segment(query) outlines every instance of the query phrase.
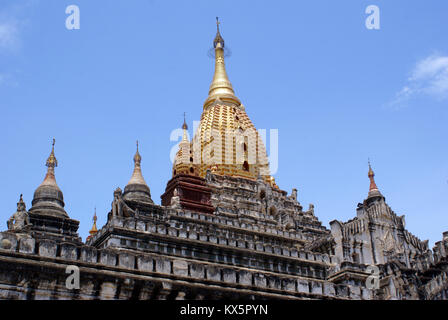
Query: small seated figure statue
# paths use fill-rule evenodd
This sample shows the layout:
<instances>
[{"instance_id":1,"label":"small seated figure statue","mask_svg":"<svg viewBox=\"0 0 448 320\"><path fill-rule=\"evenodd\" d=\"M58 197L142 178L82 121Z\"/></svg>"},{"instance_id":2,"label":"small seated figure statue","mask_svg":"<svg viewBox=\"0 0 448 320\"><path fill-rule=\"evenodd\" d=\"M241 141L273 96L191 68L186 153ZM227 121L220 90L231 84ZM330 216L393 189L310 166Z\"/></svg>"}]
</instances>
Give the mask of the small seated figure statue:
<instances>
[{"instance_id":1,"label":"small seated figure statue","mask_svg":"<svg viewBox=\"0 0 448 320\"><path fill-rule=\"evenodd\" d=\"M130 217L135 215L135 213L125 202L122 197L122 190L118 187L114 192L114 199L112 203L112 216L119 216Z\"/></svg>"},{"instance_id":2,"label":"small seated figure statue","mask_svg":"<svg viewBox=\"0 0 448 320\"><path fill-rule=\"evenodd\" d=\"M29 228L31 225L28 212L26 210L26 206L23 200L23 196L21 193L19 202L17 204L17 212L15 212L7 222L8 229L12 231L21 231Z\"/></svg>"},{"instance_id":3,"label":"small seated figure statue","mask_svg":"<svg viewBox=\"0 0 448 320\"><path fill-rule=\"evenodd\" d=\"M310 203L309 206L308 213L314 216L314 204Z\"/></svg>"},{"instance_id":4,"label":"small seated figure statue","mask_svg":"<svg viewBox=\"0 0 448 320\"><path fill-rule=\"evenodd\" d=\"M176 187L173 192L173 195L171 199L171 203L170 204L172 208L176 208L177 209L181 208L180 197L179 198L179 193Z\"/></svg>"},{"instance_id":5,"label":"small seated figure statue","mask_svg":"<svg viewBox=\"0 0 448 320\"><path fill-rule=\"evenodd\" d=\"M297 201L297 190L298 189L294 188L292 190L291 197L290 195L291 199L292 199L296 201Z\"/></svg>"}]
</instances>

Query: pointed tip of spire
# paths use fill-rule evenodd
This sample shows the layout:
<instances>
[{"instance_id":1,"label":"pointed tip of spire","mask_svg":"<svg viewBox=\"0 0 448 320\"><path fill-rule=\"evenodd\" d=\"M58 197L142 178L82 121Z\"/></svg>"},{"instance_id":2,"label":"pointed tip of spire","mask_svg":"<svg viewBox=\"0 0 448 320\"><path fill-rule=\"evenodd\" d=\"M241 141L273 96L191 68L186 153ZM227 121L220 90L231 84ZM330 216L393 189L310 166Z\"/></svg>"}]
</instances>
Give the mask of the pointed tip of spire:
<instances>
[{"instance_id":1,"label":"pointed tip of spire","mask_svg":"<svg viewBox=\"0 0 448 320\"><path fill-rule=\"evenodd\" d=\"M136 153L134 157L134 169L131 177L129 181L124 190L123 197L126 200L139 200L152 203L152 201L149 188L142 174L141 165L141 157L138 149L139 145L137 141L137 149ZM116 193L121 194L121 189L117 188L118 189L114 192L114 196Z\"/></svg>"},{"instance_id":2,"label":"pointed tip of spire","mask_svg":"<svg viewBox=\"0 0 448 320\"><path fill-rule=\"evenodd\" d=\"M140 165L141 161L141 159L142 159L140 154L139 153L139 143L137 139L136 144L136 152L134 156L134 161L135 165Z\"/></svg>"},{"instance_id":3,"label":"pointed tip of spire","mask_svg":"<svg viewBox=\"0 0 448 320\"><path fill-rule=\"evenodd\" d=\"M49 157L48 158L46 162L46 166L49 167L53 167L53 168L58 166L58 164L57 160L55 156L54 149L55 144L55 140L53 137L52 145L52 149Z\"/></svg>"},{"instance_id":4,"label":"pointed tip of spire","mask_svg":"<svg viewBox=\"0 0 448 320\"><path fill-rule=\"evenodd\" d=\"M375 176L374 171L373 171L371 166L370 159L368 159L368 167L369 165L368 177L371 178L371 177L373 178Z\"/></svg>"},{"instance_id":5,"label":"pointed tip of spire","mask_svg":"<svg viewBox=\"0 0 448 320\"><path fill-rule=\"evenodd\" d=\"M183 130L188 130L188 127L186 121L186 114L184 111L184 121L182 127Z\"/></svg>"},{"instance_id":6,"label":"pointed tip of spire","mask_svg":"<svg viewBox=\"0 0 448 320\"><path fill-rule=\"evenodd\" d=\"M220 48L224 48L225 44L224 40L221 35L220 32L219 26L220 24L219 19L220 18L216 17L217 31L217 33L213 43L215 49L216 47L217 49L218 43Z\"/></svg>"},{"instance_id":7,"label":"pointed tip of spire","mask_svg":"<svg viewBox=\"0 0 448 320\"><path fill-rule=\"evenodd\" d=\"M97 221L96 208L95 206L93 220L93 224L91 230L89 232L90 236L86 239L88 240L90 238L98 232L96 224Z\"/></svg>"},{"instance_id":8,"label":"pointed tip of spire","mask_svg":"<svg viewBox=\"0 0 448 320\"><path fill-rule=\"evenodd\" d=\"M139 144L137 140L136 145L136 152L133 159L134 161L134 171L130 180L127 184L142 184L146 185L146 182L145 182L141 172L141 164L142 158L139 152Z\"/></svg>"},{"instance_id":9,"label":"pointed tip of spire","mask_svg":"<svg viewBox=\"0 0 448 320\"><path fill-rule=\"evenodd\" d=\"M368 173L369 180L370 178L369 194L369 198L377 196L381 196L381 194L376 184L374 177L375 175L373 170L371 166L370 159L368 161L369 170Z\"/></svg>"},{"instance_id":10,"label":"pointed tip of spire","mask_svg":"<svg viewBox=\"0 0 448 320\"><path fill-rule=\"evenodd\" d=\"M46 161L46 166L48 167L46 176L45 176L44 180L41 185L51 185L57 188L58 188L55 177L54 168L58 166L58 162L55 156L54 148L55 144L55 140L53 137L52 143L52 147L51 152L49 156Z\"/></svg>"}]
</instances>

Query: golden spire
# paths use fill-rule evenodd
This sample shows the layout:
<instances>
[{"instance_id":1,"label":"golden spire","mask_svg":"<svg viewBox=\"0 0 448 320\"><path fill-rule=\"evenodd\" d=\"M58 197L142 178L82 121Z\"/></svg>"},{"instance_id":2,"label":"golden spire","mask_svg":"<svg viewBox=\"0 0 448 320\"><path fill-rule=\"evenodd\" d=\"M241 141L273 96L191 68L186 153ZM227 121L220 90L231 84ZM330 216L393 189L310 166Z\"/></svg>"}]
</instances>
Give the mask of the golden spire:
<instances>
[{"instance_id":1,"label":"golden spire","mask_svg":"<svg viewBox=\"0 0 448 320\"><path fill-rule=\"evenodd\" d=\"M220 23L217 16L217 33L215 38L213 42L215 53L215 71L214 76L209 90L209 94L204 104L204 109L210 105L211 103L219 98L225 102L230 102L235 104L239 106L241 104L240 100L236 97L231 83L227 75L225 67L224 58L224 51L225 43L220 33L219 26Z\"/></svg>"},{"instance_id":2,"label":"golden spire","mask_svg":"<svg viewBox=\"0 0 448 320\"><path fill-rule=\"evenodd\" d=\"M368 161L369 169L368 176L370 180L370 183L369 192L374 191L378 191L378 187L376 185L374 178L375 175L371 167L370 160Z\"/></svg>"},{"instance_id":3,"label":"golden spire","mask_svg":"<svg viewBox=\"0 0 448 320\"><path fill-rule=\"evenodd\" d=\"M92 227L90 231L89 232L90 235L86 238L86 242L87 241L91 238L98 232L96 224L97 220L96 210L96 206L95 209L93 218L93 222L94 222Z\"/></svg>"},{"instance_id":4,"label":"golden spire","mask_svg":"<svg viewBox=\"0 0 448 320\"><path fill-rule=\"evenodd\" d=\"M186 121L186 116L184 111L184 122L182 126L183 132L183 136L182 141L187 141L188 143L188 138L187 133L188 127Z\"/></svg>"},{"instance_id":5,"label":"golden spire","mask_svg":"<svg viewBox=\"0 0 448 320\"><path fill-rule=\"evenodd\" d=\"M54 152L55 139L53 137L52 148L51 152L46 162L46 166L48 167L46 176L45 176L44 180L41 185L52 185L57 186L55 177L54 168L58 166L58 163L56 158Z\"/></svg>"},{"instance_id":6,"label":"golden spire","mask_svg":"<svg viewBox=\"0 0 448 320\"><path fill-rule=\"evenodd\" d=\"M376 184L374 178L375 175L372 169L370 163L370 159L368 163L369 165L369 169L368 176L370 180L370 185L368 195L368 199L373 198L379 197L383 197Z\"/></svg>"},{"instance_id":7,"label":"golden spire","mask_svg":"<svg viewBox=\"0 0 448 320\"><path fill-rule=\"evenodd\" d=\"M141 157L139 153L139 144L137 139L136 144L136 154L134 156L134 161L135 165L136 165L140 166L141 162Z\"/></svg>"},{"instance_id":8,"label":"golden spire","mask_svg":"<svg viewBox=\"0 0 448 320\"><path fill-rule=\"evenodd\" d=\"M52 146L52 150L51 153L46 162L46 166L49 167L57 167L58 164L54 152L55 139L53 138Z\"/></svg>"},{"instance_id":9,"label":"golden spire","mask_svg":"<svg viewBox=\"0 0 448 320\"><path fill-rule=\"evenodd\" d=\"M95 209L93 218L93 222L94 222L92 227L90 231L89 232L90 235L92 236L98 232L96 224L97 220L96 210L96 206Z\"/></svg>"},{"instance_id":10,"label":"golden spire","mask_svg":"<svg viewBox=\"0 0 448 320\"><path fill-rule=\"evenodd\" d=\"M134 156L134 170L130 180L127 185L137 184L141 184L146 185L146 183L142 175L141 168L141 162L142 158L140 154L139 153L138 146L139 148L138 140L136 143L137 148L136 153Z\"/></svg>"}]
</instances>

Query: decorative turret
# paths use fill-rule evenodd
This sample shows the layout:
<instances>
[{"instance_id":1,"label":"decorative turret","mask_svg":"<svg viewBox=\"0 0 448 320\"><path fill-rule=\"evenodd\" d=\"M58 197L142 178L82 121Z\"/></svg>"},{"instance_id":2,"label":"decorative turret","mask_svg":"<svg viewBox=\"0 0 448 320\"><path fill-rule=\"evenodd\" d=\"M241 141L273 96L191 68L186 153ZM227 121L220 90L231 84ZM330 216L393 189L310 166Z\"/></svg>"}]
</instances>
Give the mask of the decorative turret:
<instances>
[{"instance_id":1,"label":"decorative turret","mask_svg":"<svg viewBox=\"0 0 448 320\"><path fill-rule=\"evenodd\" d=\"M48 167L46 175L42 183L35 191L31 209L29 211L32 213L37 213L43 215L68 218L68 216L64 209L63 194L56 182L55 175L55 168L58 164L54 151L55 139L53 139L52 148L50 155L46 162L46 166Z\"/></svg>"},{"instance_id":2,"label":"decorative turret","mask_svg":"<svg viewBox=\"0 0 448 320\"><path fill-rule=\"evenodd\" d=\"M378 188L375 182L374 177L375 175L371 167L370 160L368 163L369 167L368 176L370 180L370 185L369 189L368 198L381 197L383 197Z\"/></svg>"},{"instance_id":3,"label":"decorative turret","mask_svg":"<svg viewBox=\"0 0 448 320\"><path fill-rule=\"evenodd\" d=\"M32 206L29 210L28 214L29 218L29 228L33 233L33 237L38 238L50 238L59 241L81 243L81 239L77 233L79 225L79 221L70 218L64 209L64 205L63 194L56 183L55 174L55 168L58 164L54 151L55 139L53 139L52 148L50 155L46 161L47 171L45 178L41 184L34 193L34 197L32 201Z\"/></svg>"},{"instance_id":4,"label":"decorative turret","mask_svg":"<svg viewBox=\"0 0 448 320\"><path fill-rule=\"evenodd\" d=\"M179 144L179 149L176 154L174 161L173 168L173 176L180 174L184 174L195 175L195 167L192 160L192 155L190 142L188 138L188 127L186 121L185 112L184 114L184 121L182 126L183 134L181 142Z\"/></svg>"},{"instance_id":5,"label":"decorative turret","mask_svg":"<svg viewBox=\"0 0 448 320\"><path fill-rule=\"evenodd\" d=\"M141 162L142 158L139 152L139 145L137 140L137 148L136 153L134 157L134 170L130 180L124 190L123 197L126 200L133 200L153 203L151 196L150 190L148 186L143 177L141 169Z\"/></svg>"},{"instance_id":6,"label":"decorative turret","mask_svg":"<svg viewBox=\"0 0 448 320\"><path fill-rule=\"evenodd\" d=\"M93 219L93 225L90 231L89 232L90 235L87 237L86 241L87 241L92 237L98 232L96 224L97 221L96 208L95 209Z\"/></svg>"}]
</instances>

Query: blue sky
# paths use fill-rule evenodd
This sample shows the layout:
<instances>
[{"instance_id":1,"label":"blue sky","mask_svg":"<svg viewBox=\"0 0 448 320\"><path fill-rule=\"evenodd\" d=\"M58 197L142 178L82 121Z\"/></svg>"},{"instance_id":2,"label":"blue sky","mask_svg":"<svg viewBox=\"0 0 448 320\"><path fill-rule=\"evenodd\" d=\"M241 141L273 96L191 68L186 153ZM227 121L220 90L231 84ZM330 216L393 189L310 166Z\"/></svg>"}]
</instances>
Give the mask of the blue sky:
<instances>
[{"instance_id":1,"label":"blue sky","mask_svg":"<svg viewBox=\"0 0 448 320\"><path fill-rule=\"evenodd\" d=\"M316 214L325 225L335 219L345 221L354 217L356 204L363 201L368 193L367 160L370 156L378 186L389 204L398 215L406 214L407 228L421 239L430 239L431 246L448 228L448 148L448 44L446 40L448 1L333 1L174 1L0 0L0 82L1 140L0 229L6 229L6 221L15 210L20 192L30 208L34 191L44 178L52 138L56 137L57 181L64 194L67 211L71 217L80 221L80 235L85 239L91 226L93 211L97 208L99 228L105 223L115 187L124 188L132 173L135 140L139 139L143 173L151 189L153 199L157 204L171 175L170 149L177 143L169 140L171 132L182 125L184 111L191 129L194 120L199 120L213 72L213 60L206 56L216 32L215 17L220 16L222 34L233 55L226 60L229 77L250 118L258 129L279 129L279 168L275 176L278 185L285 190L298 189L298 199L306 209L313 202ZM373 4L380 8L380 30L369 30L365 27L366 7ZM65 7L74 4L80 7L80 30L67 30Z\"/></svg>"}]
</instances>

